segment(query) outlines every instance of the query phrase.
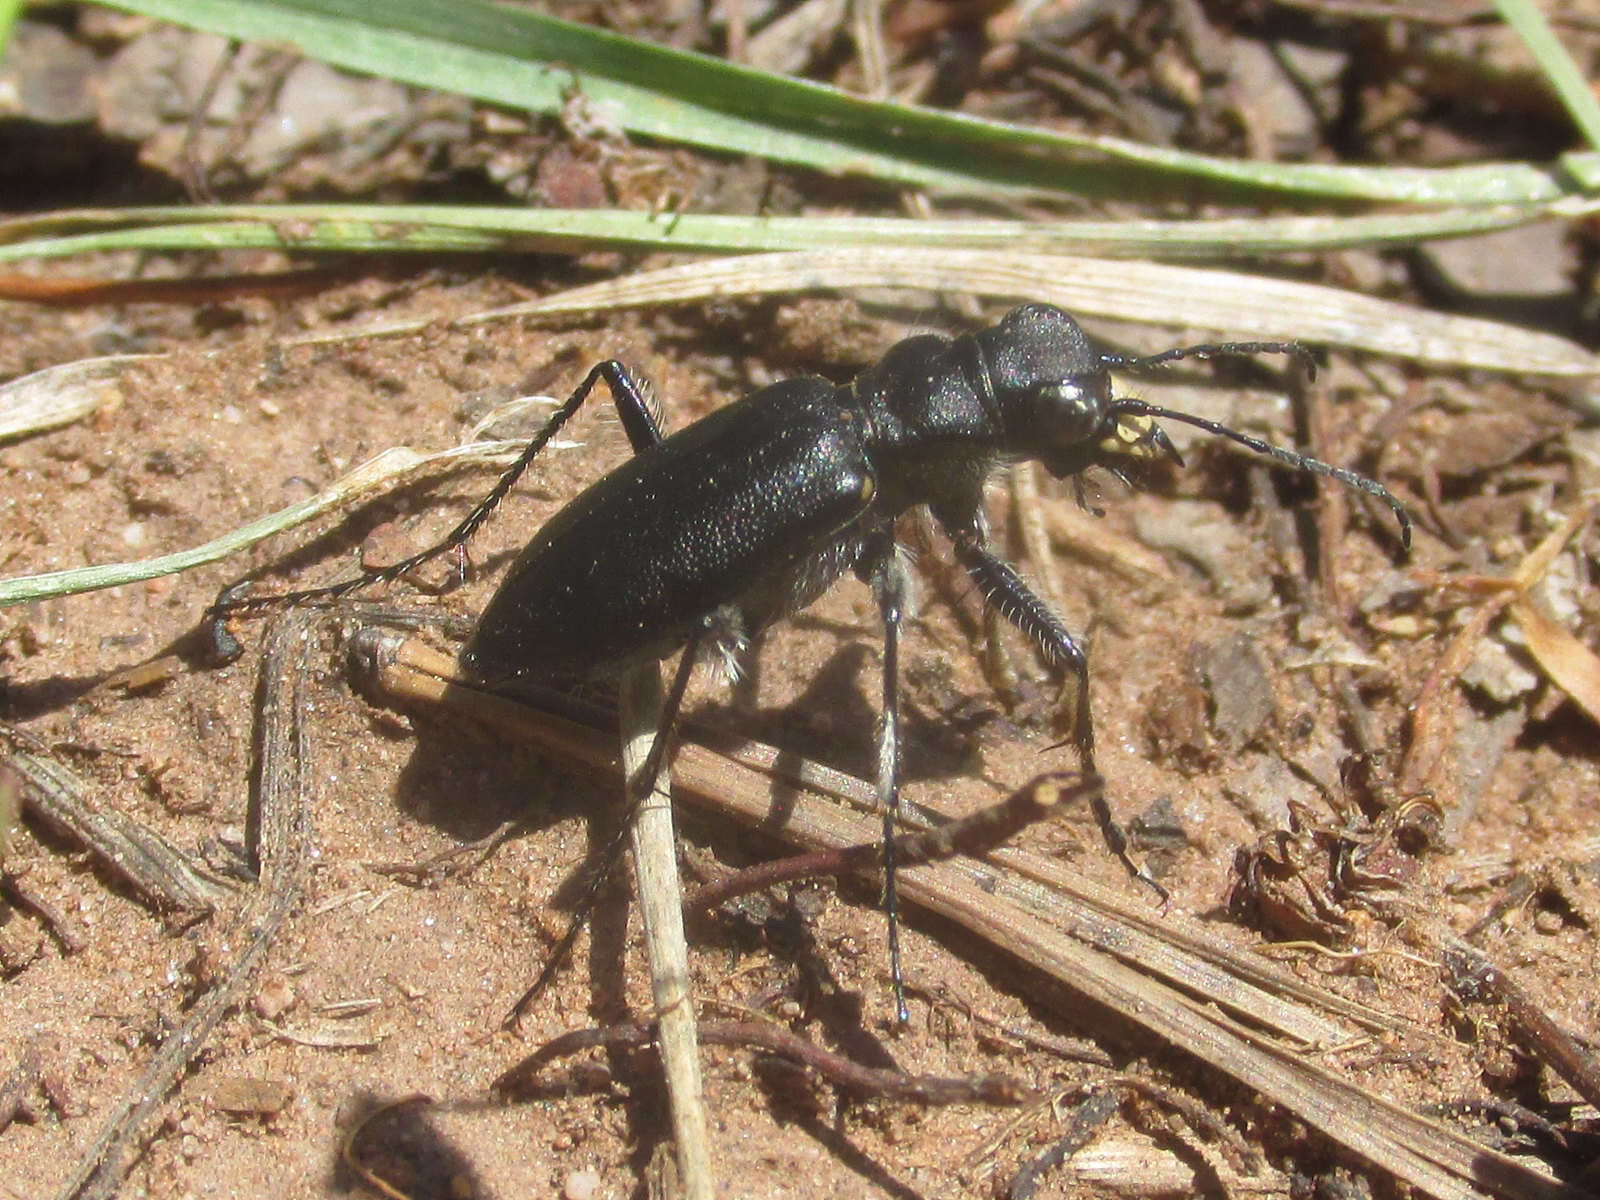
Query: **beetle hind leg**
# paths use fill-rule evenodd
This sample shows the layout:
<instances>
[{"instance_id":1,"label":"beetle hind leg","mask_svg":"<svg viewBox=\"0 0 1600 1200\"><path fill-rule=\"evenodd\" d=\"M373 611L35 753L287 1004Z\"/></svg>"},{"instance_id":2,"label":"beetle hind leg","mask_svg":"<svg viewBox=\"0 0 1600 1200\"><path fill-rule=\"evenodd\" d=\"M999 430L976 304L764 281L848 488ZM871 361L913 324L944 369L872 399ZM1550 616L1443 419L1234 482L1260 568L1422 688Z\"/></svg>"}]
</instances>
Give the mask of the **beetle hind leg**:
<instances>
[{"instance_id":1,"label":"beetle hind leg","mask_svg":"<svg viewBox=\"0 0 1600 1200\"><path fill-rule=\"evenodd\" d=\"M330 601L376 584L391 582L443 554L458 550L464 556L465 546L496 509L538 455L587 400L596 385L604 381L635 454L662 440L662 426L647 387L615 359L596 364L565 402L559 406L489 492L441 542L382 568L363 568L362 573L334 584L263 596L251 596L237 583L223 590L207 611L208 631L224 660L236 656L237 643L220 624L227 616L258 614L285 606Z\"/></svg>"}]
</instances>

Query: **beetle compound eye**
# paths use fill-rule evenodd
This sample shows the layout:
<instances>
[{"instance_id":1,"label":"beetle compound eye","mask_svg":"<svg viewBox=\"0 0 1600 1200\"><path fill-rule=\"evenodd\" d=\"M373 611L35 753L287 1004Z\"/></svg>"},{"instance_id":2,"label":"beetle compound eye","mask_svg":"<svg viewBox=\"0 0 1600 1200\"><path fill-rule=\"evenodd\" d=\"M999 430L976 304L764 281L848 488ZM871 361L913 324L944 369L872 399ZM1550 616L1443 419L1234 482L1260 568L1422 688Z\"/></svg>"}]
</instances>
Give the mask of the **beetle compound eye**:
<instances>
[{"instance_id":1,"label":"beetle compound eye","mask_svg":"<svg viewBox=\"0 0 1600 1200\"><path fill-rule=\"evenodd\" d=\"M1075 445L1095 436L1103 423L1103 399L1097 392L1075 378L1039 385L1035 390L1035 398L1038 408L1036 419L1040 431L1051 441L1063 446Z\"/></svg>"}]
</instances>

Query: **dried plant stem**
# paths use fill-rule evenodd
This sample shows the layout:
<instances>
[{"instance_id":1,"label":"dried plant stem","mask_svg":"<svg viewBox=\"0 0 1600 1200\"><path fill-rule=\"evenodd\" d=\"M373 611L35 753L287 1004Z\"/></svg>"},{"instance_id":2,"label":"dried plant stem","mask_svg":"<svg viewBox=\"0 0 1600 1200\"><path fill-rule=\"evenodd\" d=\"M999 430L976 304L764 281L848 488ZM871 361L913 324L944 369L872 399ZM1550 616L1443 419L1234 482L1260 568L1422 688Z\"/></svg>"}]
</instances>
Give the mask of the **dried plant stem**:
<instances>
[{"instance_id":1,"label":"dried plant stem","mask_svg":"<svg viewBox=\"0 0 1600 1200\"><path fill-rule=\"evenodd\" d=\"M1257 1091L1354 1154L1437 1200L1575 1200L1584 1193L1343 1078L1307 1050L1310 1045L1341 1045L1365 1027L1426 1036L1375 1011L1356 1006L1200 940L1176 915L1158 919L1126 909L1108 916L1113 904L1054 863L1008 848L983 861L964 859L906 870L901 881L902 898L958 924L1026 964L1026 978L1045 975L1071 991L1077 1016L1099 1006ZM454 661L415 642L395 640L366 654L379 670L373 689L412 703L450 703L578 762L615 770L616 756L604 734L453 683ZM747 824L771 829L771 780L702 747L686 742L675 761L679 793ZM876 836L876 822L802 791L789 802L780 832L803 850L825 850L867 842Z\"/></svg>"},{"instance_id":2,"label":"dried plant stem","mask_svg":"<svg viewBox=\"0 0 1600 1200\"><path fill-rule=\"evenodd\" d=\"M19 777L25 809L51 827L83 844L112 875L128 884L162 913L200 917L231 899L231 889L211 878L198 863L154 830L118 810L114 804L95 795L97 790L44 749L12 730L4 738L14 746L7 758Z\"/></svg>"},{"instance_id":3,"label":"dried plant stem","mask_svg":"<svg viewBox=\"0 0 1600 1200\"><path fill-rule=\"evenodd\" d=\"M640 909L650 966L655 1020L677 1151L680 1184L685 1200L710 1200L715 1191L700 1070L696 1023L683 921L676 838L671 807L669 755L662 754L655 778L638 784L650 789L639 802L630 831ZM663 697L658 668L654 664L634 669L623 682L621 706L623 779L632 782L646 768L657 737L670 737L670 730L661 729Z\"/></svg>"},{"instance_id":4,"label":"dried plant stem","mask_svg":"<svg viewBox=\"0 0 1600 1200\"><path fill-rule=\"evenodd\" d=\"M708 1021L699 1026L700 1038L707 1043L779 1055L812 1070L828 1082L859 1096L932 1106L958 1104L1020 1105L1039 1098L1038 1092L1012 1077L999 1075L952 1077L909 1074L900 1070L865 1066L843 1055L818 1046L777 1025L761 1022ZM577 1030L555 1037L501 1076L494 1085L495 1092L512 1099L533 1093L539 1071L555 1061L597 1047L645 1047L657 1036L650 1023L632 1022L607 1027Z\"/></svg>"},{"instance_id":5,"label":"dried plant stem","mask_svg":"<svg viewBox=\"0 0 1600 1200\"><path fill-rule=\"evenodd\" d=\"M1097 794L1102 786L1098 775L1082 779L1074 774L1057 772L1039 776L1004 800L930 830L899 835L895 840L895 860L901 870L959 855L980 856L999 847L1029 825L1060 813L1065 804ZM700 889L686 903L690 913L707 912L735 896L798 879L874 870L883 862L883 844L878 840L832 850L823 850L769 861L734 873Z\"/></svg>"},{"instance_id":6,"label":"dried plant stem","mask_svg":"<svg viewBox=\"0 0 1600 1200\"><path fill-rule=\"evenodd\" d=\"M228 942L242 947L221 981L192 1007L181 1024L167 1037L137 1082L113 1110L102 1129L57 1195L57 1200L106 1200L116 1193L168 1095L226 1014L237 1004L265 958L281 925L299 903L309 862L311 766L305 716L308 712L306 655L315 614L292 609L272 627L262 664L255 797L258 813L259 883L231 926Z\"/></svg>"}]
</instances>

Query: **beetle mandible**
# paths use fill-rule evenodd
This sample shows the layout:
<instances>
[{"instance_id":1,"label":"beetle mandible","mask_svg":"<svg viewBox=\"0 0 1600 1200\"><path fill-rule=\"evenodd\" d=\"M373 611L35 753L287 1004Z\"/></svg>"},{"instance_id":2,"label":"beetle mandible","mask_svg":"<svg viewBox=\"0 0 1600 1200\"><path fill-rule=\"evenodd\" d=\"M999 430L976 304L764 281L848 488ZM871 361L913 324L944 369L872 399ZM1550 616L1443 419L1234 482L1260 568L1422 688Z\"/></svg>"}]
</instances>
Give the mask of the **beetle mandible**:
<instances>
[{"instance_id":1,"label":"beetle mandible","mask_svg":"<svg viewBox=\"0 0 1600 1200\"><path fill-rule=\"evenodd\" d=\"M929 334L903 339L847 386L811 377L779 381L664 438L645 393L620 362L596 364L484 498L441 545L339 584L273 597L220 601L217 613L337 596L399 575L472 537L543 448L604 380L636 454L559 510L527 544L488 604L462 654L463 665L482 682L567 681L604 676L684 650L649 761L635 779L653 779L694 662L709 655L735 662L755 632L811 603L847 572L872 586L884 629L877 789L884 825L885 906L896 1011L905 1020L893 844L899 792L898 660L910 578L893 529L903 512L924 505L982 596L1034 644L1046 662L1074 682L1070 737L1087 772L1095 769L1086 655L1056 615L990 547L982 498L987 479L1002 464L1028 458L1073 481L1092 465L1119 471L1132 459L1181 459L1157 419L1183 422L1225 437L1297 470L1329 477L1383 500L1397 516L1403 547L1410 546L1410 517L1389 490L1365 477L1201 418L1112 394L1111 368L1141 370L1179 359L1269 353L1306 355L1295 342L1232 342L1182 347L1139 358L1101 351L1066 312L1042 303L1016 307L994 326L953 338ZM1115 849L1126 856L1113 822L1099 814Z\"/></svg>"}]
</instances>

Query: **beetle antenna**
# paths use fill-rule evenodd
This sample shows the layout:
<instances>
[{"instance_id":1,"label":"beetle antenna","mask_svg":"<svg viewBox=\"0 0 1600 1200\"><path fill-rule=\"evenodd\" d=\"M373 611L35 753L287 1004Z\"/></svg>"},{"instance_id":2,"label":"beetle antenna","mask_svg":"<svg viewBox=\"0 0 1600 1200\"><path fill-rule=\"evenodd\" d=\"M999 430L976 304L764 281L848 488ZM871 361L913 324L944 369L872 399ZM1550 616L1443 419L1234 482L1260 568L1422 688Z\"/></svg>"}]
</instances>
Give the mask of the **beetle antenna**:
<instances>
[{"instance_id":1,"label":"beetle antenna","mask_svg":"<svg viewBox=\"0 0 1600 1200\"><path fill-rule=\"evenodd\" d=\"M1251 357L1263 354L1280 354L1290 356L1305 369L1308 380L1316 377L1316 363L1311 353L1301 342L1257 341L1253 342L1228 342L1175 348L1146 356L1131 356L1109 353L1101 353L1101 363L1111 369L1143 370L1181 359L1211 359L1219 357Z\"/></svg>"},{"instance_id":2,"label":"beetle antenna","mask_svg":"<svg viewBox=\"0 0 1600 1200\"><path fill-rule=\"evenodd\" d=\"M1255 452L1303 472L1327 477L1380 499L1393 510L1399 524L1402 547L1409 552L1412 541L1412 523L1408 512L1398 499L1383 485L1365 476L1286 449L1202 417L1164 408L1131 398L1114 400L1108 411L1109 416L1133 415L1180 422L1229 439Z\"/></svg>"}]
</instances>

